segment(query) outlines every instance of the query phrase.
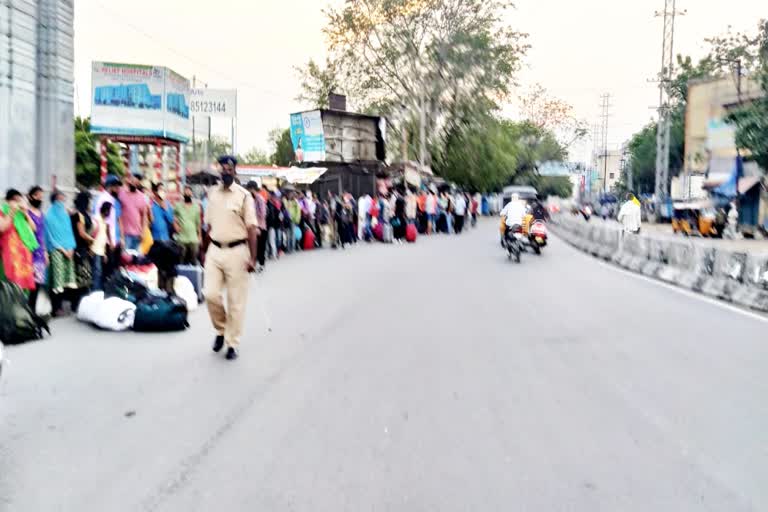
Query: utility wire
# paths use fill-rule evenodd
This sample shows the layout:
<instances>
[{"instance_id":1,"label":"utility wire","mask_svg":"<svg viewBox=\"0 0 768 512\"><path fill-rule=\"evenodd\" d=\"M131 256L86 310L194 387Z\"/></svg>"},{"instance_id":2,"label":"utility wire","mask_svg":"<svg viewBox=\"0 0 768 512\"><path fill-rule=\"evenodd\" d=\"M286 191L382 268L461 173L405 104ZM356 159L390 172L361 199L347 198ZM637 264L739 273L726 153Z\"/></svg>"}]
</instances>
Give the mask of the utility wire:
<instances>
[{"instance_id":1,"label":"utility wire","mask_svg":"<svg viewBox=\"0 0 768 512\"><path fill-rule=\"evenodd\" d=\"M284 97L284 95L272 90L264 89L262 86L241 81L228 73L190 56L175 48L167 42L161 40L139 27L127 21L119 14L103 3L97 0L93 0L95 4L108 14L111 17L118 21L123 25L127 26L137 32L182 58L226 78L238 86L236 88L251 89L263 94L275 97Z\"/></svg>"}]
</instances>

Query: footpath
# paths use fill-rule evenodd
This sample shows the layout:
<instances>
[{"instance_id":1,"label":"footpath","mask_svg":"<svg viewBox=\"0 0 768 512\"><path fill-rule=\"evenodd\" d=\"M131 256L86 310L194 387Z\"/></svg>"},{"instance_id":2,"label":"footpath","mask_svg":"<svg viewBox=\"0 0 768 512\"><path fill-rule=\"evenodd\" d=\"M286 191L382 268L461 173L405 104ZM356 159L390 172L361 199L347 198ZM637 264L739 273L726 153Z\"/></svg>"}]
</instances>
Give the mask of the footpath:
<instances>
[{"instance_id":1,"label":"footpath","mask_svg":"<svg viewBox=\"0 0 768 512\"><path fill-rule=\"evenodd\" d=\"M620 225L610 222L586 222L580 217L560 215L552 218L551 227L554 233L573 246L594 256L634 272L702 294L760 312L768 312L768 246L761 242L707 240L677 237L653 231L639 235L627 235L622 232Z\"/></svg>"}]
</instances>

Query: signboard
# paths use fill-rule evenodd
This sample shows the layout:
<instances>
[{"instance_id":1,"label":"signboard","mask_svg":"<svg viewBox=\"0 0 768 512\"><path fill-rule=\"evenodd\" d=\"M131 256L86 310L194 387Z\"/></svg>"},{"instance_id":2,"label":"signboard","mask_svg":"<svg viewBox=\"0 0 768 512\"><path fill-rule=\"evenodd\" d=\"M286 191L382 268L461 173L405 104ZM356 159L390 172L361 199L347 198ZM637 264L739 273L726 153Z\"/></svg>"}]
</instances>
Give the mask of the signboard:
<instances>
[{"instance_id":1,"label":"signboard","mask_svg":"<svg viewBox=\"0 0 768 512\"><path fill-rule=\"evenodd\" d=\"M326 160L326 150L321 111L316 110L302 113L291 114L291 135L296 161L301 162L321 162Z\"/></svg>"},{"instance_id":2,"label":"signboard","mask_svg":"<svg viewBox=\"0 0 768 512\"><path fill-rule=\"evenodd\" d=\"M91 119L91 131L97 134L160 137L186 142L189 138L191 131L191 122L189 110L189 80L164 67L118 63L92 62Z\"/></svg>"},{"instance_id":3,"label":"signboard","mask_svg":"<svg viewBox=\"0 0 768 512\"><path fill-rule=\"evenodd\" d=\"M189 140L191 134L190 91L190 81L182 76L165 67L166 114L165 117L165 136L171 139L185 141Z\"/></svg>"},{"instance_id":4,"label":"signboard","mask_svg":"<svg viewBox=\"0 0 768 512\"><path fill-rule=\"evenodd\" d=\"M190 108L192 115L196 117L227 118L229 119L237 117L237 90L213 89L204 88L191 90L191 101Z\"/></svg>"}]
</instances>

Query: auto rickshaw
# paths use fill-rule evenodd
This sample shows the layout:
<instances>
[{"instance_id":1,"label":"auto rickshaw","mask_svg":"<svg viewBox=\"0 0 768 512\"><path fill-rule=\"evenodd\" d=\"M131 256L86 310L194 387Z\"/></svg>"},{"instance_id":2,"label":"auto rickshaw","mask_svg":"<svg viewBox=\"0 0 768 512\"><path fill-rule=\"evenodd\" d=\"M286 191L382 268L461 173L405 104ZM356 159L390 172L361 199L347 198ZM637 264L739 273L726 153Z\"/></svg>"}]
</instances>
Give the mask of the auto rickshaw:
<instances>
[{"instance_id":1,"label":"auto rickshaw","mask_svg":"<svg viewBox=\"0 0 768 512\"><path fill-rule=\"evenodd\" d=\"M674 234L681 233L687 236L698 235L705 237L717 237L722 236L723 227L717 221L716 211L709 202L693 202L689 203L675 203L672 221L672 226Z\"/></svg>"}]
</instances>

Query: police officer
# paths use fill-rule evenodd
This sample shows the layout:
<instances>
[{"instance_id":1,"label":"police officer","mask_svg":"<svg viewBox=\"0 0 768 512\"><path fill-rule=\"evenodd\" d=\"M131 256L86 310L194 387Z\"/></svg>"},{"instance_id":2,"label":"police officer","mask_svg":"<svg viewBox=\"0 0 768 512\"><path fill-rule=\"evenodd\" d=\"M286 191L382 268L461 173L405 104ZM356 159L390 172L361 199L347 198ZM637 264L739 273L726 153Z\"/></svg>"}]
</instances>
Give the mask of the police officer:
<instances>
[{"instance_id":1,"label":"police officer","mask_svg":"<svg viewBox=\"0 0 768 512\"><path fill-rule=\"evenodd\" d=\"M211 242L205 259L205 280L204 293L212 322L217 334L213 347L214 352L218 352L227 344L226 358L231 361L237 358L249 285L248 274L253 272L256 266L257 242L258 231L254 203L250 193L235 182L237 159L232 156L221 156L218 161L221 167L221 184L210 191L208 202L207 221L209 225ZM223 290L227 290L227 308L223 302Z\"/></svg>"}]
</instances>

